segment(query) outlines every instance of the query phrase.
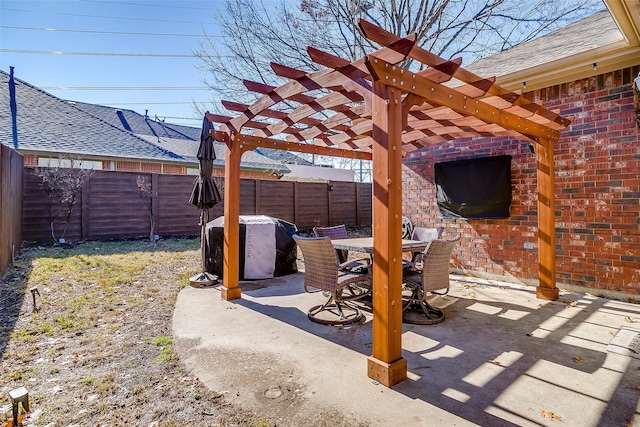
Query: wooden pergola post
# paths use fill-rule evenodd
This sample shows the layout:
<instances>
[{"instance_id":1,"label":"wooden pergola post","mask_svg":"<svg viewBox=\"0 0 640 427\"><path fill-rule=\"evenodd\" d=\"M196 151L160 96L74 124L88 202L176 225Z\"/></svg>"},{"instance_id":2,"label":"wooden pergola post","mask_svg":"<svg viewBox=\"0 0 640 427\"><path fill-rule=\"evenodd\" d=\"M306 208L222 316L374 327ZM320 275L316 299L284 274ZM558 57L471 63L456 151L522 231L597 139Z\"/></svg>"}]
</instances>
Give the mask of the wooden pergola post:
<instances>
[{"instance_id":1,"label":"wooden pergola post","mask_svg":"<svg viewBox=\"0 0 640 427\"><path fill-rule=\"evenodd\" d=\"M536 290L536 297L551 300L557 300L560 292L556 286L556 273L555 262L556 258L555 243L555 210L554 177L553 140L541 138L536 148L537 166L538 224L539 260L539 285Z\"/></svg>"},{"instance_id":2,"label":"wooden pergola post","mask_svg":"<svg viewBox=\"0 0 640 427\"><path fill-rule=\"evenodd\" d=\"M373 309L374 313L372 326L373 344L373 354L368 359L368 376L388 387L395 385L407 378L407 361L402 356L402 246L401 241L402 197L401 163L402 157L402 103L400 90L374 81L373 86L372 117L373 121L373 227L374 244L373 271Z\"/></svg>"},{"instance_id":3,"label":"wooden pergola post","mask_svg":"<svg viewBox=\"0 0 640 427\"><path fill-rule=\"evenodd\" d=\"M241 289L239 286L239 221L240 201L238 196L240 191L240 163L242 152L239 135L235 132L227 143L225 163L224 208L224 248L223 252L224 256L223 267L223 285L221 289L223 299L228 300L236 299L241 297Z\"/></svg>"}]
</instances>

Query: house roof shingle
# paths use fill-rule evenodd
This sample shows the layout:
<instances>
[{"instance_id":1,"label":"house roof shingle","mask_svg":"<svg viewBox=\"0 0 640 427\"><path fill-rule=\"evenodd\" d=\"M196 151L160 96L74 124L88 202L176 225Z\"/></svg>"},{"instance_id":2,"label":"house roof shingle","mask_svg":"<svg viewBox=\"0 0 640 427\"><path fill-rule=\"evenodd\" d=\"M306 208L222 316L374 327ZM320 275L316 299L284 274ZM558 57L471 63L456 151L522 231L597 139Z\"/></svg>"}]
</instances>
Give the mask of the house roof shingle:
<instances>
[{"instance_id":1,"label":"house roof shingle","mask_svg":"<svg viewBox=\"0 0 640 427\"><path fill-rule=\"evenodd\" d=\"M182 156L192 162L197 163L196 155L200 141L201 129L185 126L161 122L140 114L135 111L79 102L73 102L76 107L125 131L130 132L152 144ZM290 171L280 161L253 151L244 152L242 157L241 168L263 171L267 170L285 173ZM213 165L223 165L225 157L225 144L215 142L214 146L217 158Z\"/></svg>"},{"instance_id":2,"label":"house roof shingle","mask_svg":"<svg viewBox=\"0 0 640 427\"><path fill-rule=\"evenodd\" d=\"M113 158L134 158L140 160L179 162L190 162L182 156L152 144L130 133L125 132L103 121L48 93L17 78L14 77L16 105L17 149L26 151L56 153L85 156ZM9 85L10 75L0 69L0 142L13 147L12 120Z\"/></svg>"},{"instance_id":3,"label":"house roof shingle","mask_svg":"<svg viewBox=\"0 0 640 427\"><path fill-rule=\"evenodd\" d=\"M605 45L618 40L623 40L623 35L619 30L610 14L607 10L603 10L543 36L490 56L483 58L468 65L466 69L482 76L501 76L549 63Z\"/></svg>"},{"instance_id":4,"label":"house roof shingle","mask_svg":"<svg viewBox=\"0 0 640 427\"><path fill-rule=\"evenodd\" d=\"M161 121L155 120L131 110L73 101L66 101L70 102L78 108L112 125L137 135L152 135L152 136L199 141L200 133L200 129L192 127L172 124L167 124Z\"/></svg>"},{"instance_id":5,"label":"house roof shingle","mask_svg":"<svg viewBox=\"0 0 640 427\"><path fill-rule=\"evenodd\" d=\"M81 102L65 101L19 79L14 77L17 108L16 121L18 133L18 150L45 153L74 155L95 158L115 158L177 163L182 163L186 166L197 167L196 155L200 140L200 129L186 126L163 123L132 111ZM0 142L13 147L12 116L10 107L9 74L0 69ZM265 170L286 173L290 170L277 161L253 152L245 152L240 166L244 169ZM225 157L224 144L216 143L217 164L223 166Z\"/></svg>"},{"instance_id":6,"label":"house roof shingle","mask_svg":"<svg viewBox=\"0 0 640 427\"><path fill-rule=\"evenodd\" d=\"M313 166L313 163L296 154L291 152L266 148L258 148L254 151L271 159L281 162L285 164L292 164L308 166Z\"/></svg>"}]
</instances>

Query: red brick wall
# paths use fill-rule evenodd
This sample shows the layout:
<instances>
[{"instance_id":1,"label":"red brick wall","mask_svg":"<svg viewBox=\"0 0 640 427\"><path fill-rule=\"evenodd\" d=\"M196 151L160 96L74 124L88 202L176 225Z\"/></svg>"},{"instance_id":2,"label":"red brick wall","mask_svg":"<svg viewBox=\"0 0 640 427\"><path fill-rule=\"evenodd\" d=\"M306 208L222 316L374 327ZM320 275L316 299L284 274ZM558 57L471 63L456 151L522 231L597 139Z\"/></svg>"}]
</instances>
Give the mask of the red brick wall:
<instances>
[{"instance_id":1,"label":"red brick wall","mask_svg":"<svg viewBox=\"0 0 640 427\"><path fill-rule=\"evenodd\" d=\"M135 172L156 173L176 175L182 175L187 174L187 168L183 166L172 165L134 161L114 161L114 170L122 172ZM266 172L248 171L241 171L241 178L268 180L277 180L278 178L274 175ZM25 156L25 166L37 166L39 159L35 156ZM111 170L112 166L112 161L102 161L102 166L103 170ZM224 169L213 169L213 176L220 176L224 177ZM193 168L197 169L197 165L193 165Z\"/></svg>"},{"instance_id":2,"label":"red brick wall","mask_svg":"<svg viewBox=\"0 0 640 427\"><path fill-rule=\"evenodd\" d=\"M557 269L557 286L574 285L640 295L640 154L639 131L635 126L631 79L637 75L640 67L631 68L526 94L533 99L542 100L546 108L560 110L561 115L573 117L573 122L555 145L555 170ZM410 153L404 160L403 177L403 211L416 225L445 227L448 233L460 233L462 238L452 257L457 268L483 274L506 276L511 279L538 279L536 175L536 162L526 143L506 138L492 138L449 142ZM510 218L502 220L457 220L440 218L436 204L433 171L433 163L458 159L500 155L512 155L512 184L513 198ZM525 248L525 243L532 244L533 248Z\"/></svg>"},{"instance_id":3,"label":"red brick wall","mask_svg":"<svg viewBox=\"0 0 640 427\"><path fill-rule=\"evenodd\" d=\"M146 163L142 162L141 164L140 162L140 171L145 172L159 173L163 173L163 165L155 163Z\"/></svg>"},{"instance_id":4,"label":"red brick wall","mask_svg":"<svg viewBox=\"0 0 640 427\"><path fill-rule=\"evenodd\" d=\"M118 171L122 171L139 172L140 170L140 164L141 163L137 162L116 161L116 170Z\"/></svg>"},{"instance_id":5,"label":"red brick wall","mask_svg":"<svg viewBox=\"0 0 640 427\"><path fill-rule=\"evenodd\" d=\"M24 165L27 166L36 166L37 164L37 157L32 155L24 155Z\"/></svg>"},{"instance_id":6,"label":"red brick wall","mask_svg":"<svg viewBox=\"0 0 640 427\"><path fill-rule=\"evenodd\" d=\"M181 166L169 165L162 165L162 173L167 174L172 174L181 175L186 174L186 168Z\"/></svg>"}]
</instances>

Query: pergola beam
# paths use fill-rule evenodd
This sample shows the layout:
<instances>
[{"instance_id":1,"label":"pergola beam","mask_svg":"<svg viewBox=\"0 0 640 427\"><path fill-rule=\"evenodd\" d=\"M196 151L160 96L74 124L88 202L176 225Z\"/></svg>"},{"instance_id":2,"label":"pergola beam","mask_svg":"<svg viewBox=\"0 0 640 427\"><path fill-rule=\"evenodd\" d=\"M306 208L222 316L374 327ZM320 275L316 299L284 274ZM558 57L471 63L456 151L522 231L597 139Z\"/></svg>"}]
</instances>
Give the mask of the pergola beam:
<instances>
[{"instance_id":1,"label":"pergola beam","mask_svg":"<svg viewBox=\"0 0 640 427\"><path fill-rule=\"evenodd\" d=\"M248 135L239 135L237 141L241 146L243 151L264 147L278 150L298 152L312 154L346 158L366 160L372 160L372 152L359 151L337 148L327 147L311 144L304 144L285 141L277 139L252 136Z\"/></svg>"},{"instance_id":2,"label":"pergola beam","mask_svg":"<svg viewBox=\"0 0 640 427\"><path fill-rule=\"evenodd\" d=\"M487 90L489 94L497 96L505 100L510 104L520 106L527 109L532 109L537 112L540 110L544 110L543 116L556 123L560 124L563 128L569 125L571 121L555 113L543 109L539 106L526 98L520 93L516 93L505 89L496 84L492 84ZM383 46L390 46L398 40L398 36L360 18L358 24L367 38ZM437 69L441 67L445 60L415 44L411 52L407 55L423 64ZM453 70L451 76L456 78L465 83L471 84L483 80L481 77L463 68Z\"/></svg>"},{"instance_id":3,"label":"pergola beam","mask_svg":"<svg viewBox=\"0 0 640 427\"><path fill-rule=\"evenodd\" d=\"M266 109L261 112L260 116L271 119L283 120L287 118L287 113L282 111ZM243 112L249 107L248 105L232 101L222 100L221 102L224 107L228 110L232 111ZM305 125L314 126L322 122L321 120L312 118L303 118L297 123L307 124Z\"/></svg>"},{"instance_id":4,"label":"pergola beam","mask_svg":"<svg viewBox=\"0 0 640 427\"><path fill-rule=\"evenodd\" d=\"M415 73L409 72L403 68L387 62L370 54L367 64L374 78L383 82L387 85L392 86L425 99L429 103L444 106L462 115L471 115L489 123L495 123L505 128L514 130L532 138L559 139L559 132L520 116L497 108L484 102L480 99L474 99L455 90L435 83Z\"/></svg>"}]
</instances>

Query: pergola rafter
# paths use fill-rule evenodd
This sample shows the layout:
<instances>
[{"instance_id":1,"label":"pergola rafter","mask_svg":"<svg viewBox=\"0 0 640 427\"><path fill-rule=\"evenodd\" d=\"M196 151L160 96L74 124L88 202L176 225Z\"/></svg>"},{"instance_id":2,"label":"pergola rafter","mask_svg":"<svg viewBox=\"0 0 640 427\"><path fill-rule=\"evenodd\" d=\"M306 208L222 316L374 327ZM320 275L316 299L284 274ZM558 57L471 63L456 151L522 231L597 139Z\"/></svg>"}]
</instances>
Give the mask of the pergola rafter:
<instances>
[{"instance_id":1,"label":"pergola rafter","mask_svg":"<svg viewBox=\"0 0 640 427\"><path fill-rule=\"evenodd\" d=\"M221 103L236 116L206 114L208 121L219 124L219 131L212 131L213 138L226 144L224 257L222 297L228 300L241 297L239 278L239 166L242 153L258 147L359 159L373 160L373 223L374 245L373 288L373 353L368 362L368 375L389 387L406 378L407 368L401 345L402 322L401 301L402 264L401 240L402 196L402 157L411 151L442 142L464 138L506 136L537 144L539 275L538 298L558 299L558 291L555 281L555 237L553 181L553 144L570 121L517 93L500 88L493 77L483 78L461 68L461 59L445 60L416 45L415 34L401 38L361 19L359 25L366 37L383 47L353 62L310 47L308 52L313 61L325 67L319 71L307 72L279 64L271 64L274 74L289 80L277 87L245 80L247 90L260 95L250 106L228 100ZM419 63L421 70L414 72L402 66L408 59Z\"/></svg>"}]
</instances>

